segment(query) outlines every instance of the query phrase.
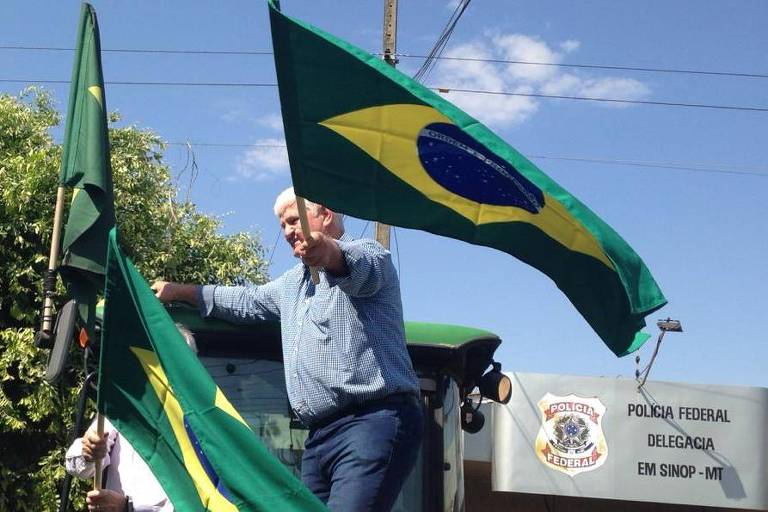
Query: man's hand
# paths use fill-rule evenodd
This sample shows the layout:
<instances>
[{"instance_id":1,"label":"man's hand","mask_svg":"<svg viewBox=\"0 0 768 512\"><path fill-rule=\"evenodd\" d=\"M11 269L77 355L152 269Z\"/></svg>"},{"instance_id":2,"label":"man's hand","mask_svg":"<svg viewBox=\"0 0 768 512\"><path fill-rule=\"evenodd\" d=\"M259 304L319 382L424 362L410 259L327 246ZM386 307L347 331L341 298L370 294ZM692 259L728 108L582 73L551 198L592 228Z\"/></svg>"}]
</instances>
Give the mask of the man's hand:
<instances>
[{"instance_id":1,"label":"man's hand","mask_svg":"<svg viewBox=\"0 0 768 512\"><path fill-rule=\"evenodd\" d=\"M127 508L127 498L122 494L115 491L104 489L92 490L87 493L86 497L86 501L89 511L110 512L125 512Z\"/></svg>"},{"instance_id":2,"label":"man's hand","mask_svg":"<svg viewBox=\"0 0 768 512\"><path fill-rule=\"evenodd\" d=\"M155 296L163 303L178 301L182 301L194 305L198 305L197 292L198 285L183 284L163 281L157 281L151 285L151 289L155 292Z\"/></svg>"},{"instance_id":3,"label":"man's hand","mask_svg":"<svg viewBox=\"0 0 768 512\"><path fill-rule=\"evenodd\" d=\"M84 459L88 462L93 462L102 459L106 454L106 448L108 433L103 433L101 437L94 430L87 430L82 439L82 452Z\"/></svg>"},{"instance_id":4,"label":"man's hand","mask_svg":"<svg viewBox=\"0 0 768 512\"><path fill-rule=\"evenodd\" d=\"M348 273L346 262L338 245L334 239L320 232L311 232L310 237L299 243L294 248L294 255L301 258L304 263L309 266L322 267L332 274L337 275L345 275Z\"/></svg>"}]
</instances>

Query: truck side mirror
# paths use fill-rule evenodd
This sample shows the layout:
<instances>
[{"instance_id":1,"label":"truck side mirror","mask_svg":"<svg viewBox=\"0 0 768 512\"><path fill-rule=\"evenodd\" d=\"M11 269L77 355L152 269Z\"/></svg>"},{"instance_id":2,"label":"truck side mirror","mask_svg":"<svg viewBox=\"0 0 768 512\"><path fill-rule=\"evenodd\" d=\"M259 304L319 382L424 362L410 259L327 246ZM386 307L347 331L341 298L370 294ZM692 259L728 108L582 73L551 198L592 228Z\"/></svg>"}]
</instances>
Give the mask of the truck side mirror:
<instances>
[{"instance_id":1,"label":"truck side mirror","mask_svg":"<svg viewBox=\"0 0 768 512\"><path fill-rule=\"evenodd\" d=\"M483 413L479 411L480 404L482 403L482 397L478 397L479 402L477 406L474 406L471 399L467 397L460 409L462 429L468 433L473 434L477 433L483 428L485 420Z\"/></svg>"},{"instance_id":2,"label":"truck side mirror","mask_svg":"<svg viewBox=\"0 0 768 512\"><path fill-rule=\"evenodd\" d=\"M54 344L49 356L46 372L44 377L47 382L52 383L59 379L66 363L67 357L73 340L78 314L77 304L74 299L67 302L61 309L57 317L54 329Z\"/></svg>"}]
</instances>

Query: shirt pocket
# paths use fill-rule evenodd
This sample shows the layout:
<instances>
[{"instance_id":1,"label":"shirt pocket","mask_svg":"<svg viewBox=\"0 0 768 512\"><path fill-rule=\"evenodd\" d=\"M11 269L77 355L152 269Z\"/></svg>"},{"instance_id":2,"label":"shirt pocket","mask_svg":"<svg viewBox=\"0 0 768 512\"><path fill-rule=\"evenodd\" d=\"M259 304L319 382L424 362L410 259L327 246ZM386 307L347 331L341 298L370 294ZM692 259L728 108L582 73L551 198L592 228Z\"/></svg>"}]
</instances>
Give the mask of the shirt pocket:
<instances>
[{"instance_id":1,"label":"shirt pocket","mask_svg":"<svg viewBox=\"0 0 768 512\"><path fill-rule=\"evenodd\" d=\"M309 305L307 315L308 320L316 329L316 333L323 333L326 337L329 332L333 314L336 304L336 297L332 290L325 288L320 288L312 299Z\"/></svg>"},{"instance_id":2,"label":"shirt pocket","mask_svg":"<svg viewBox=\"0 0 768 512\"><path fill-rule=\"evenodd\" d=\"M303 335L306 339L323 346L327 345L329 341L331 329L331 309L325 303L313 302L309 307L305 314L304 329Z\"/></svg>"}]
</instances>

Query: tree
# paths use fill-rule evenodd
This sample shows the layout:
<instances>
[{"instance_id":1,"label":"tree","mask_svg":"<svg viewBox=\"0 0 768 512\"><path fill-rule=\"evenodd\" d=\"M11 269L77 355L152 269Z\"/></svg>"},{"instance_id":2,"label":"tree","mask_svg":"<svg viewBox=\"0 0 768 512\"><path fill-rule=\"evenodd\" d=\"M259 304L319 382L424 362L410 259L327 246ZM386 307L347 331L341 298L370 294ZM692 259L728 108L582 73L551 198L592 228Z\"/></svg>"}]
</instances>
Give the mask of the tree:
<instances>
[{"instance_id":1,"label":"tree","mask_svg":"<svg viewBox=\"0 0 768 512\"><path fill-rule=\"evenodd\" d=\"M31 89L18 96L0 95L0 512L55 510L63 474L63 457L72 433L76 395L83 376L72 367L56 387L43 382L47 352L34 346L33 335L38 326L42 295L43 274L47 266L61 149L52 139L49 130L60 122L47 92ZM113 127L110 136L117 222L124 248L146 277L192 282L265 282L266 268L260 241L250 233L220 235L221 219L198 212L189 199L179 198L168 167L163 162L163 143L155 133L130 127ZM72 495L82 509L83 486ZM64 291L59 283L56 303L61 305ZM110 120L113 125L120 119L113 114Z\"/></svg>"}]
</instances>

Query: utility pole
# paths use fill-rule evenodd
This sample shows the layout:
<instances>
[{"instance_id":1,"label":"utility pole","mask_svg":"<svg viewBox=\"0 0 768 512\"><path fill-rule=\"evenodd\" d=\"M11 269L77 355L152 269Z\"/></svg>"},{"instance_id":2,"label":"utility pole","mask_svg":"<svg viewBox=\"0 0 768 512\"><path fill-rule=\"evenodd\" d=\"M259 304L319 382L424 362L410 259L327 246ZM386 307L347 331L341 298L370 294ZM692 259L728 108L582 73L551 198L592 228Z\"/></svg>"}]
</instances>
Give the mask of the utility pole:
<instances>
[{"instance_id":1,"label":"utility pole","mask_svg":"<svg viewBox=\"0 0 768 512\"><path fill-rule=\"evenodd\" d=\"M397 0L384 0L383 40L383 58L385 62L394 67L395 67L398 61L396 57L397 16ZM375 223L376 239L381 244L388 250L390 246L390 226L379 222Z\"/></svg>"},{"instance_id":2,"label":"utility pole","mask_svg":"<svg viewBox=\"0 0 768 512\"><path fill-rule=\"evenodd\" d=\"M383 59L389 64L394 67L398 62L396 54L397 20L397 0L384 0L385 6L383 28Z\"/></svg>"}]
</instances>

